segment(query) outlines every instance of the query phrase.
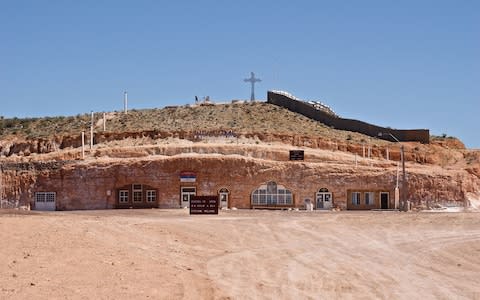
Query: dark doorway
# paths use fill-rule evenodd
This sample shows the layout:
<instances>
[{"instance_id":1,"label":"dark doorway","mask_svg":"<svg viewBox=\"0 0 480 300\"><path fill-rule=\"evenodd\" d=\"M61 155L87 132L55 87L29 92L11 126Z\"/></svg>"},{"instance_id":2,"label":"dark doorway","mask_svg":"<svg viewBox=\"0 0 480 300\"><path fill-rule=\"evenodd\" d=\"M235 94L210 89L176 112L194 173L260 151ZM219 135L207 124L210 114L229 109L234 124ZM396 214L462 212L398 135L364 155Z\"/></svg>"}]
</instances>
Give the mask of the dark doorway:
<instances>
[{"instance_id":1,"label":"dark doorway","mask_svg":"<svg viewBox=\"0 0 480 300\"><path fill-rule=\"evenodd\" d=\"M382 193L380 194L381 202L381 209L388 209L389 195L388 193Z\"/></svg>"}]
</instances>

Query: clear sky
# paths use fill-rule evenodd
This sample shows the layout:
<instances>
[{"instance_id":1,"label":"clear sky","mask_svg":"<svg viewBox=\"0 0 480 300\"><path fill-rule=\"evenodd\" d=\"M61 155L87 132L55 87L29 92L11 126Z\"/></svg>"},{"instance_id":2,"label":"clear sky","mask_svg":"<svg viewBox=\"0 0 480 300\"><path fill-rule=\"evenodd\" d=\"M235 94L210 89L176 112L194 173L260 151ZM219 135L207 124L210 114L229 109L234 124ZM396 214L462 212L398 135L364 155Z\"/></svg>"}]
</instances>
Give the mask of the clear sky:
<instances>
[{"instance_id":1,"label":"clear sky","mask_svg":"<svg viewBox=\"0 0 480 300\"><path fill-rule=\"evenodd\" d=\"M130 108L150 108L193 103L195 95L202 97L208 95L215 101L250 98L250 85L242 81L253 71L263 80L256 88L257 98L265 100L267 89L286 90L300 98L321 100L331 106L341 117L358 119L375 124L399 129L428 128L435 135L445 134L458 137L470 148L480 148L480 1L452 0L304 1L300 0L250 1L188 1L56 0L16 1L0 0L0 115L7 117L26 117L72 115L94 111L122 110L124 89L128 91Z\"/></svg>"}]
</instances>

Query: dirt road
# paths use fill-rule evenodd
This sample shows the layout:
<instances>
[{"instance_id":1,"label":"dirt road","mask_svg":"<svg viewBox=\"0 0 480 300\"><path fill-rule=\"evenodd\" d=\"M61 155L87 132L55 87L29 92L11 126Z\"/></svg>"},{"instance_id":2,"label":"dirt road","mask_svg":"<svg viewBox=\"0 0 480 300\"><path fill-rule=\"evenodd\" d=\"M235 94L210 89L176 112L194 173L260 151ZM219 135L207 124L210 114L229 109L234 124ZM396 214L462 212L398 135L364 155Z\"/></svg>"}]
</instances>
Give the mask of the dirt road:
<instances>
[{"instance_id":1,"label":"dirt road","mask_svg":"<svg viewBox=\"0 0 480 300\"><path fill-rule=\"evenodd\" d=\"M101 211L53 212L53 213L0 211L0 299L294 299L480 299L480 213L336 212L254 211L249 210L223 211L217 216L189 216L187 210L111 210Z\"/></svg>"}]
</instances>

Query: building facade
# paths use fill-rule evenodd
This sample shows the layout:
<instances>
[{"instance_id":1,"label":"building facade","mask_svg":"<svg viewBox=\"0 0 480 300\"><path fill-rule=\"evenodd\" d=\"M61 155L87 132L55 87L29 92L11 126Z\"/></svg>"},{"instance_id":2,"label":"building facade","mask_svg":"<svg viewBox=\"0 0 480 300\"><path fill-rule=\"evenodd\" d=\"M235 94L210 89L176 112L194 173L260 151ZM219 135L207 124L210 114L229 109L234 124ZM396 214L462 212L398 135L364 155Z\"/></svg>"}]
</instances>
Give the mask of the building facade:
<instances>
[{"instance_id":1,"label":"building facade","mask_svg":"<svg viewBox=\"0 0 480 300\"><path fill-rule=\"evenodd\" d=\"M229 208L304 208L306 200L312 201L315 209L329 209L336 208L353 210L370 209L394 209L393 195L395 175L386 170L360 176L352 169L335 169L326 164L295 162L261 161L242 157L226 158L206 157L176 157L168 159L142 161L138 160L108 164L83 164L38 175L30 192L23 195L33 209L44 209L42 200L47 198L51 201L49 208L59 210L129 208L176 208L189 207L191 195L204 196L216 195L219 199L219 206Z\"/></svg>"}]
</instances>

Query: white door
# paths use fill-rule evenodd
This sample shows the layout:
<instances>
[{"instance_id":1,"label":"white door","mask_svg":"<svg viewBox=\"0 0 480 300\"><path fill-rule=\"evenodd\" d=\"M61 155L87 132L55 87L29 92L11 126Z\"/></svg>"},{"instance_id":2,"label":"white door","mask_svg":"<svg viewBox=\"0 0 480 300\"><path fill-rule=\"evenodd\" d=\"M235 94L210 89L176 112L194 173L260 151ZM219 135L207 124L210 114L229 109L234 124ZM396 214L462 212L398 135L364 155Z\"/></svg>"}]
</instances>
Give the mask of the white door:
<instances>
[{"instance_id":1,"label":"white door","mask_svg":"<svg viewBox=\"0 0 480 300\"><path fill-rule=\"evenodd\" d=\"M226 208L228 207L229 195L229 190L225 188L223 188L219 190L219 208Z\"/></svg>"},{"instance_id":2,"label":"white door","mask_svg":"<svg viewBox=\"0 0 480 300\"><path fill-rule=\"evenodd\" d=\"M186 207L189 208L191 195L192 196L195 196L196 194L196 188L194 187L181 187L181 207L184 208Z\"/></svg>"},{"instance_id":3,"label":"white door","mask_svg":"<svg viewBox=\"0 0 480 300\"><path fill-rule=\"evenodd\" d=\"M324 208L323 199L323 194L325 193L317 193L316 198L316 208L318 209L322 209Z\"/></svg>"},{"instance_id":4,"label":"white door","mask_svg":"<svg viewBox=\"0 0 480 300\"><path fill-rule=\"evenodd\" d=\"M54 192L37 192L35 195L35 210L51 211L55 211L56 209L56 193Z\"/></svg>"},{"instance_id":5,"label":"white door","mask_svg":"<svg viewBox=\"0 0 480 300\"><path fill-rule=\"evenodd\" d=\"M331 209L332 207L332 193L324 193L324 209Z\"/></svg>"},{"instance_id":6,"label":"white door","mask_svg":"<svg viewBox=\"0 0 480 300\"><path fill-rule=\"evenodd\" d=\"M332 205L332 193L328 192L318 192L316 195L316 208L319 209L331 209Z\"/></svg>"}]
</instances>

